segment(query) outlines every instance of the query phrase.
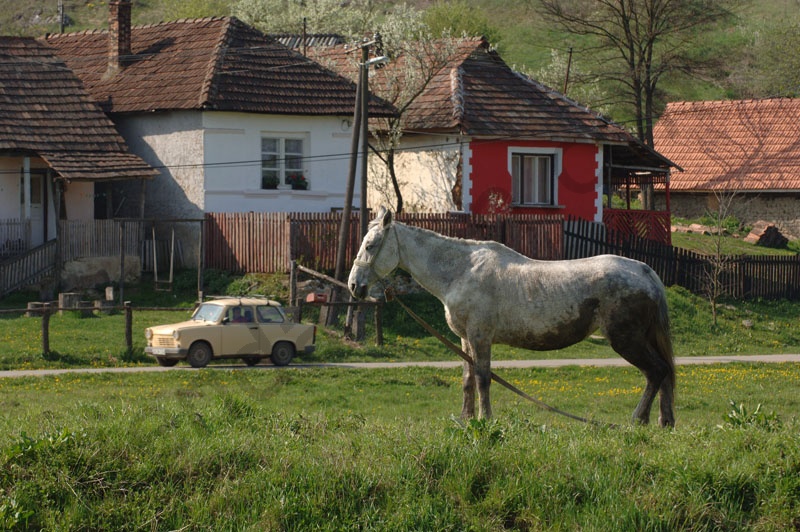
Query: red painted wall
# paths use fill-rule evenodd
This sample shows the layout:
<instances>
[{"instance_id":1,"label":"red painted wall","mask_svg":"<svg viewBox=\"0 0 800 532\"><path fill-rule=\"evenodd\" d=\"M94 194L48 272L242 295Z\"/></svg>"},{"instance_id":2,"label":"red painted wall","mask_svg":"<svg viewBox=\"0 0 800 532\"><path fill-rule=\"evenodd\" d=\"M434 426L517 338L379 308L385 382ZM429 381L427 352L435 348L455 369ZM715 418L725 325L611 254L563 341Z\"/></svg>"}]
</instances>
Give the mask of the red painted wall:
<instances>
[{"instance_id":1,"label":"red painted wall","mask_svg":"<svg viewBox=\"0 0 800 532\"><path fill-rule=\"evenodd\" d=\"M588 220L594 220L596 214L597 146L593 144L582 144L526 141L473 141L470 145L472 155L470 160L471 170L471 212L478 214L485 214L498 211L497 201L493 206L490 197L502 198L512 213L573 215ZM525 148L529 147L562 148L562 173L557 177L558 195L558 207L545 208L519 207L511 207L511 176L508 169L508 150L509 146Z\"/></svg>"}]
</instances>

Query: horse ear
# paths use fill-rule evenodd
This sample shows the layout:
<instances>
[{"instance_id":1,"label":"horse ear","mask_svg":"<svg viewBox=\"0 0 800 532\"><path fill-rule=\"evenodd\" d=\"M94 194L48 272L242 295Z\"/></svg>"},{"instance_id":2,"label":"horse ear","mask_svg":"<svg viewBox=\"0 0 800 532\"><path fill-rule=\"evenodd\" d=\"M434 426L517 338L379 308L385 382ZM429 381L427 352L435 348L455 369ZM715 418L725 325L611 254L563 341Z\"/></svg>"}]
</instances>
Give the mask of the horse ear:
<instances>
[{"instance_id":1,"label":"horse ear","mask_svg":"<svg viewBox=\"0 0 800 532\"><path fill-rule=\"evenodd\" d=\"M384 212L382 217L383 219L383 226L385 227L389 225L392 221L392 212L384 207L381 208L385 211Z\"/></svg>"}]
</instances>

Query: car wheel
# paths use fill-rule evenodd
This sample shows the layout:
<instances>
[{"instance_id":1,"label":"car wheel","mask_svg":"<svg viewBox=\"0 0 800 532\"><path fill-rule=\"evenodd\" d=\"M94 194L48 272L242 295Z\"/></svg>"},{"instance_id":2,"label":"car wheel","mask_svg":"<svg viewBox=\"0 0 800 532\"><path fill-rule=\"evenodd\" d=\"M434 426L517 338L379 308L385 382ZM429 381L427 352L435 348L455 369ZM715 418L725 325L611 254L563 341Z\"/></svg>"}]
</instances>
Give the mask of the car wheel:
<instances>
[{"instance_id":1,"label":"car wheel","mask_svg":"<svg viewBox=\"0 0 800 532\"><path fill-rule=\"evenodd\" d=\"M205 367L210 361L212 357L212 352L210 346L203 342L197 342L191 346L188 352L187 360L192 367L197 368Z\"/></svg>"},{"instance_id":2,"label":"car wheel","mask_svg":"<svg viewBox=\"0 0 800 532\"><path fill-rule=\"evenodd\" d=\"M249 356L251 357L243 357L242 359L247 366L254 366L256 365L260 362L261 358L259 357Z\"/></svg>"},{"instance_id":3,"label":"car wheel","mask_svg":"<svg viewBox=\"0 0 800 532\"><path fill-rule=\"evenodd\" d=\"M171 367L175 366L178 362L180 360L176 359L172 359L161 357L157 357L156 359L159 365L159 366L166 367Z\"/></svg>"},{"instance_id":4,"label":"car wheel","mask_svg":"<svg viewBox=\"0 0 800 532\"><path fill-rule=\"evenodd\" d=\"M285 366L290 363L295 354L295 348L290 342L278 342L273 347L271 355L271 359L274 365L279 366Z\"/></svg>"}]
</instances>

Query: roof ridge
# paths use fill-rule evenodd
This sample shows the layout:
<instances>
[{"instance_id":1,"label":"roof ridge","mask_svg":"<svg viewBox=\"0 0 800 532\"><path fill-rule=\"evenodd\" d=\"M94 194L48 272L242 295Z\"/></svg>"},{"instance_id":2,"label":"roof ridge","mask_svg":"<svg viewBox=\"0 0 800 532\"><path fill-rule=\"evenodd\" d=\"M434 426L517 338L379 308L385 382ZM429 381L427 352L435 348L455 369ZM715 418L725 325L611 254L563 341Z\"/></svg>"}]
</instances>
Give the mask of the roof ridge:
<instances>
[{"instance_id":1,"label":"roof ridge","mask_svg":"<svg viewBox=\"0 0 800 532\"><path fill-rule=\"evenodd\" d=\"M232 38L232 31L237 25L234 19L227 17L224 21L220 37L214 47L212 56L207 69L201 88L198 104L202 109L214 97L218 90L217 83L218 75L222 68L226 50L228 49Z\"/></svg>"}]
</instances>

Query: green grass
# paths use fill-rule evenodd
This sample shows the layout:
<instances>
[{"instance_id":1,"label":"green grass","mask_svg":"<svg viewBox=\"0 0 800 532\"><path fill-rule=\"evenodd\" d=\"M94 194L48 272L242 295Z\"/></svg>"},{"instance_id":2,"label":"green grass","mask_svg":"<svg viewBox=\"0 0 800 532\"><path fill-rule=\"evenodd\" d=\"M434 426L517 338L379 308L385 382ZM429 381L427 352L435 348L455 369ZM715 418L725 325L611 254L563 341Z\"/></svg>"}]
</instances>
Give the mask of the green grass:
<instances>
[{"instance_id":1,"label":"green grass","mask_svg":"<svg viewBox=\"0 0 800 532\"><path fill-rule=\"evenodd\" d=\"M459 371L416 368L397 370L210 370L144 374L98 374L0 380L0 528L16 530L176 530L579 530L785 530L797 527L800 508L800 432L797 418L800 365L733 365L679 368L678 427L673 431L625 426L641 390L642 378L634 368L570 368L503 371L504 377L562 408L591 417L624 424L620 429L591 428L538 411L501 388L493 387L494 421L460 424L450 418L460 410Z\"/></svg>"},{"instance_id":2,"label":"green grass","mask_svg":"<svg viewBox=\"0 0 800 532\"><path fill-rule=\"evenodd\" d=\"M719 246L723 255L753 255L776 256L796 256L797 252L794 245L790 248L779 249L760 246L746 242L741 238L735 238L731 236L727 236L720 239L714 236L694 233L682 233L674 232L671 236L673 246L690 250L703 255L715 255Z\"/></svg>"},{"instance_id":3,"label":"green grass","mask_svg":"<svg viewBox=\"0 0 800 532\"><path fill-rule=\"evenodd\" d=\"M155 364L143 354L145 343L143 334L146 327L185 320L190 310L166 311L141 311L135 307L170 304L190 307L195 298L193 292L187 291L178 297L165 293L151 294L146 284L126 291L133 297L133 353L127 353L124 334L125 322L123 313L82 318L71 312L52 316L50 324L50 355L42 356L41 321L38 317L25 317L22 313L0 314L0 370L78 367L92 367ZM708 301L681 288L674 287L667 290L675 355L682 356L784 353L795 353L800 342L800 331L796 326L799 302L724 301L719 308L718 324L713 326ZM457 360L456 356L419 326L396 303L387 303L384 309L384 346L376 346L372 315L368 317L368 336L361 345L343 340L340 328L318 331L315 354L299 359L308 362L418 361ZM566 358L617 357L602 337L593 337L565 349L543 352L535 352L498 345L493 350L493 359ZM442 305L429 294L402 295L404 301L434 327L458 343L456 338L447 328ZM258 283L254 280L233 279L229 286L235 290ZM279 282L270 277L274 294L280 299L285 297ZM23 308L25 301L17 300L3 304ZM317 313L310 309L305 320L313 320Z\"/></svg>"}]
</instances>

